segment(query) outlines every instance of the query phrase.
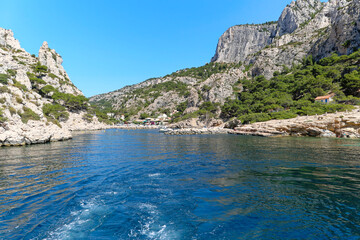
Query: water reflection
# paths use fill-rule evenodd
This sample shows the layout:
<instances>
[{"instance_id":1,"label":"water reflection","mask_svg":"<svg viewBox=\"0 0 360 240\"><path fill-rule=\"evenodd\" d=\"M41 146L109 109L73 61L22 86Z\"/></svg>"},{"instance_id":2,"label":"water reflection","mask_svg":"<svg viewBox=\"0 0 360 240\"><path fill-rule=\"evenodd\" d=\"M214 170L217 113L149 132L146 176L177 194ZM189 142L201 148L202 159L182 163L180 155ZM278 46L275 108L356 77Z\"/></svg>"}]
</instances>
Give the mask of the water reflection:
<instances>
[{"instance_id":1,"label":"water reflection","mask_svg":"<svg viewBox=\"0 0 360 240\"><path fill-rule=\"evenodd\" d=\"M142 239L314 239L355 238L359 235L360 185L359 142L351 140L296 138L267 138L228 136L165 136L153 131L108 130L99 132L78 134L72 141L22 147L0 149L0 239Z\"/></svg>"}]
</instances>

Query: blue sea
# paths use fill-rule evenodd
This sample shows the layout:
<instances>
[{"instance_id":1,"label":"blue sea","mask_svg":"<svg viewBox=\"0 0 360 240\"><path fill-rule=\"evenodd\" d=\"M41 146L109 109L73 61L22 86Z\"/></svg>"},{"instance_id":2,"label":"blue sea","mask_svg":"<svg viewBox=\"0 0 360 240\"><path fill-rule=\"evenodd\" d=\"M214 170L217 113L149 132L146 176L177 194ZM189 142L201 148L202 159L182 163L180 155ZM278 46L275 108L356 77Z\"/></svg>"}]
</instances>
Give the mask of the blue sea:
<instances>
[{"instance_id":1,"label":"blue sea","mask_svg":"<svg viewBox=\"0 0 360 240\"><path fill-rule=\"evenodd\" d=\"M167 136L152 130L108 130L96 132L77 134L71 141L21 147L0 148L0 239L175 239L207 239L360 239L360 140L304 138L268 138L228 135Z\"/></svg>"}]
</instances>

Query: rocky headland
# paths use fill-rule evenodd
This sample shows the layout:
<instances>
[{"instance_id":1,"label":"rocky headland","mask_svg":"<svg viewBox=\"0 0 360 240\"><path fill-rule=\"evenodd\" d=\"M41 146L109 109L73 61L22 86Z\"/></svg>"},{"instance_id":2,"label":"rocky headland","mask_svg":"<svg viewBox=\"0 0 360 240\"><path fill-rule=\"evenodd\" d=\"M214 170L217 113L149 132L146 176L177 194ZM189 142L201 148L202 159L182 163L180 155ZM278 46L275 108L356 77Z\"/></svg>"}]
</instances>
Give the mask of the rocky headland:
<instances>
[{"instance_id":1,"label":"rocky headland","mask_svg":"<svg viewBox=\"0 0 360 240\"><path fill-rule=\"evenodd\" d=\"M9 146L42 143L70 139L72 136L71 132L79 130L91 130L108 128L109 126L99 121L95 114L90 112L89 104L81 92L71 81L68 75L62 65L63 59L54 49L50 49L48 43L44 42L39 51L38 56L32 55L21 48L19 41L15 39L12 31L0 28L0 146Z\"/></svg>"},{"instance_id":2,"label":"rocky headland","mask_svg":"<svg viewBox=\"0 0 360 240\"><path fill-rule=\"evenodd\" d=\"M244 135L265 136L299 136L322 137L330 137L353 138L360 138L360 110L358 108L352 111L310 116L300 116L296 118L284 120L272 120L265 122L260 122L239 126L234 129L234 134Z\"/></svg>"}]
</instances>

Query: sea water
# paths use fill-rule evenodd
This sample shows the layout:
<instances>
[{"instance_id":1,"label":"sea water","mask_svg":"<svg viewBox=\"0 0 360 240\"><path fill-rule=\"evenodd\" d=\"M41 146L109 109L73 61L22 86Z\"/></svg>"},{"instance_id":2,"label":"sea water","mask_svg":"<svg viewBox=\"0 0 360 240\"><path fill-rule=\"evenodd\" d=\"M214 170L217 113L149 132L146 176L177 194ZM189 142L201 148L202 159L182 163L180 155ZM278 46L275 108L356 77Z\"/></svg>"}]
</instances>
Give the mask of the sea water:
<instances>
[{"instance_id":1,"label":"sea water","mask_svg":"<svg viewBox=\"0 0 360 240\"><path fill-rule=\"evenodd\" d=\"M149 130L109 130L98 132L79 134L69 141L22 147L0 148L0 239L207 239L360 239L360 145L358 140L302 138L268 138L225 135L168 136Z\"/></svg>"}]
</instances>

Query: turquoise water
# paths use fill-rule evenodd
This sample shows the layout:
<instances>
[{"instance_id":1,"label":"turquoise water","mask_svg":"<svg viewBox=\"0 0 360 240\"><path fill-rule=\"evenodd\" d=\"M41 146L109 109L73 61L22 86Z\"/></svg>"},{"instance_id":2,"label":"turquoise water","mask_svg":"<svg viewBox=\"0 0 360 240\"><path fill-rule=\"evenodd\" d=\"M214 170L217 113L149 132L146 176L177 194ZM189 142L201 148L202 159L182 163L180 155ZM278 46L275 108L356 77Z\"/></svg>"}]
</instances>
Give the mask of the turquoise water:
<instances>
[{"instance_id":1,"label":"turquoise water","mask_svg":"<svg viewBox=\"0 0 360 240\"><path fill-rule=\"evenodd\" d=\"M349 140L302 138L266 138L224 135L214 136L166 136L153 131L109 130L78 135L70 141L24 147L0 148L0 239L289 239L360 239L360 172L359 141Z\"/></svg>"}]
</instances>

